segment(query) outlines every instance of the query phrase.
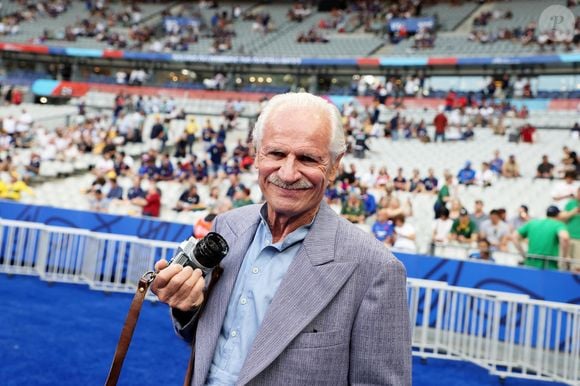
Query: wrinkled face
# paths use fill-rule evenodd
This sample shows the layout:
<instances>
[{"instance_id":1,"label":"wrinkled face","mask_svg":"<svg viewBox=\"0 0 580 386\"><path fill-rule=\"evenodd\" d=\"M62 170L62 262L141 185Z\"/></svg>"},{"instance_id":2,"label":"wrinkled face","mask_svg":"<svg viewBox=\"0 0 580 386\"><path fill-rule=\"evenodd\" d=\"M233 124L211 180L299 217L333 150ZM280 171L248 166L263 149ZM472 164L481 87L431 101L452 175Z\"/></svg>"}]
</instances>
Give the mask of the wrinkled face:
<instances>
[{"instance_id":1,"label":"wrinkled face","mask_svg":"<svg viewBox=\"0 0 580 386\"><path fill-rule=\"evenodd\" d=\"M335 178L340 158L333 160L329 150L331 131L328 114L315 107L309 106L303 107L281 106L272 112L264 128L262 142L257 152L255 165L258 170L259 185L268 204L269 215L288 217L313 216L318 209L328 183Z\"/></svg>"}]
</instances>

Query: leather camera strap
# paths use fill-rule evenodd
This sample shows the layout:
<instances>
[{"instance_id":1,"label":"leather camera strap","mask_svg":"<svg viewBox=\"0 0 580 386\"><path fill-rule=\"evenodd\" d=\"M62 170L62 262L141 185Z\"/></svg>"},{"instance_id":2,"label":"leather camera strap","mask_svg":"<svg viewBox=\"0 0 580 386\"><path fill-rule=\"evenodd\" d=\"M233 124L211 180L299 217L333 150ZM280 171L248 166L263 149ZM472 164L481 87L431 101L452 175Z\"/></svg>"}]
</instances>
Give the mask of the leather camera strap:
<instances>
[{"instance_id":1,"label":"leather camera strap","mask_svg":"<svg viewBox=\"0 0 580 386\"><path fill-rule=\"evenodd\" d=\"M146 294L149 287L155 277L155 273L151 271L144 274L139 281L137 289L133 299L120 336L105 385L108 386L113 386L117 384L125 357L127 353Z\"/></svg>"}]
</instances>

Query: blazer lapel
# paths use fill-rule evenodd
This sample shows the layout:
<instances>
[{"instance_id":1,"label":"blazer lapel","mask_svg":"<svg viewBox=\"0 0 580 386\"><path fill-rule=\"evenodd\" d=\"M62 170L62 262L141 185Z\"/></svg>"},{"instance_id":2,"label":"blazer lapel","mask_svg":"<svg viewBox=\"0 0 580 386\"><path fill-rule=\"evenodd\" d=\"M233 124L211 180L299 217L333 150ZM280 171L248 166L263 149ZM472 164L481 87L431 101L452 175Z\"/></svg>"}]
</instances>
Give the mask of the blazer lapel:
<instances>
[{"instance_id":1,"label":"blazer lapel","mask_svg":"<svg viewBox=\"0 0 580 386\"><path fill-rule=\"evenodd\" d=\"M315 221L299 252L291 264L270 305L242 369L237 383L242 385L248 382L268 366L303 329L317 316L332 299L352 274L357 264L353 262L333 262L336 233L338 218L324 202Z\"/></svg>"},{"instance_id":2,"label":"blazer lapel","mask_svg":"<svg viewBox=\"0 0 580 386\"><path fill-rule=\"evenodd\" d=\"M227 228L218 230L226 239L231 248L229 254L223 259L221 264L224 270L220 279L214 287L210 296L212 300L206 304L197 326L194 380L193 385L203 385L209 371L231 294L243 259L257 228L259 217L256 210L256 218L252 219L245 218L238 222L245 225L245 229L233 230Z\"/></svg>"}]
</instances>

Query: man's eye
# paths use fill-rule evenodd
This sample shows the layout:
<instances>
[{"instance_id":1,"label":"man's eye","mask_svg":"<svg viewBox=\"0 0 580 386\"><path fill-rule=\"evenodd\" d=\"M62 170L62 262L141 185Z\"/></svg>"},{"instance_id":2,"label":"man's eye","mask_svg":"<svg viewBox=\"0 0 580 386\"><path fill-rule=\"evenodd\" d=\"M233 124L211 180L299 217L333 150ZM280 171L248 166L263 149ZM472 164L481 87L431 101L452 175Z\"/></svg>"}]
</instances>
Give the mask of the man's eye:
<instances>
[{"instance_id":1,"label":"man's eye","mask_svg":"<svg viewBox=\"0 0 580 386\"><path fill-rule=\"evenodd\" d=\"M285 156L286 155L282 152L276 151L272 151L268 153L271 157L277 158L281 158Z\"/></svg>"},{"instance_id":2,"label":"man's eye","mask_svg":"<svg viewBox=\"0 0 580 386\"><path fill-rule=\"evenodd\" d=\"M300 159L301 162L306 163L315 163L318 161L314 158L309 156L301 156Z\"/></svg>"}]
</instances>

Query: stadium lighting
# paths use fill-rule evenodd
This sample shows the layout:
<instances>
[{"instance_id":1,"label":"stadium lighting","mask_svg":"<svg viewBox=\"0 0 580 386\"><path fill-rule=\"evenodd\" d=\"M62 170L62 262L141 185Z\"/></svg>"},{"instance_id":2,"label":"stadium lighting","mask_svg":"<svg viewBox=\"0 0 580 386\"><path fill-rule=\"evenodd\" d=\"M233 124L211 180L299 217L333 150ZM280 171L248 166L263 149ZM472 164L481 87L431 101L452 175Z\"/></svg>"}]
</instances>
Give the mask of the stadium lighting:
<instances>
[{"instance_id":1,"label":"stadium lighting","mask_svg":"<svg viewBox=\"0 0 580 386\"><path fill-rule=\"evenodd\" d=\"M264 78L260 76L260 77L257 78L258 83L262 83L264 82Z\"/></svg>"},{"instance_id":2,"label":"stadium lighting","mask_svg":"<svg viewBox=\"0 0 580 386\"><path fill-rule=\"evenodd\" d=\"M241 85L243 81L242 78L238 77L237 79L236 77L235 83L239 85L240 83Z\"/></svg>"},{"instance_id":3,"label":"stadium lighting","mask_svg":"<svg viewBox=\"0 0 580 386\"><path fill-rule=\"evenodd\" d=\"M271 77L267 77L266 79L266 83L272 83L272 78Z\"/></svg>"},{"instance_id":4,"label":"stadium lighting","mask_svg":"<svg viewBox=\"0 0 580 386\"><path fill-rule=\"evenodd\" d=\"M187 69L182 69L181 72L182 75L187 76L189 74L189 70Z\"/></svg>"},{"instance_id":5,"label":"stadium lighting","mask_svg":"<svg viewBox=\"0 0 580 386\"><path fill-rule=\"evenodd\" d=\"M254 83L256 80L257 79L253 76L252 75L249 79L250 83Z\"/></svg>"},{"instance_id":6,"label":"stadium lighting","mask_svg":"<svg viewBox=\"0 0 580 386\"><path fill-rule=\"evenodd\" d=\"M46 104L48 101L49 100L45 97L41 97L39 100L40 103L42 104Z\"/></svg>"}]
</instances>

